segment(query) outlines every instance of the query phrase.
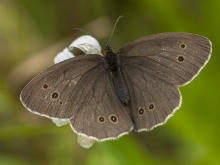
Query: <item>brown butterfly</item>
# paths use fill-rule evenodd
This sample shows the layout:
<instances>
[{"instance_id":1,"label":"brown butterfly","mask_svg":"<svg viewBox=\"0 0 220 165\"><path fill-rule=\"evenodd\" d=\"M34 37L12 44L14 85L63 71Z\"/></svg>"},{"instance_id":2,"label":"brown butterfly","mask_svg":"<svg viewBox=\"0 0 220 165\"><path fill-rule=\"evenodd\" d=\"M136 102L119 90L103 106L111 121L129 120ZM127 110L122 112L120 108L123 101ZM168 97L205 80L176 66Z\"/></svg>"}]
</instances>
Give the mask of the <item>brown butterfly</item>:
<instances>
[{"instance_id":1,"label":"brown butterfly","mask_svg":"<svg viewBox=\"0 0 220 165\"><path fill-rule=\"evenodd\" d=\"M69 120L72 128L76 133L100 141L111 139L115 139L130 132L133 128L137 131L150 130L157 126L165 123L181 105L181 95L178 86L184 86L193 80L208 61L211 55L212 47L211 43L207 38L195 34L183 33L161 33L140 38L129 43L120 48L117 53L107 44L105 44L104 57L98 54L83 55L72 58L52 66L41 73L28 83L21 93L20 98L24 106L31 112L53 119Z\"/></svg>"}]
</instances>

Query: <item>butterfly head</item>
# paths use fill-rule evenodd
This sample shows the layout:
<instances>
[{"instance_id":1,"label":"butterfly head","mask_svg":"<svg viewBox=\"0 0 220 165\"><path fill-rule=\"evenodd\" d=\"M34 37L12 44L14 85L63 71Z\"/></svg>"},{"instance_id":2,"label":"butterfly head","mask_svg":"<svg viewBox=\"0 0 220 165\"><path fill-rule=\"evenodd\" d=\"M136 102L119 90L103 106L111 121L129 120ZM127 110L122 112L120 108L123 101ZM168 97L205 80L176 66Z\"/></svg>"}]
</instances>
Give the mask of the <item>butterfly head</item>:
<instances>
[{"instance_id":1,"label":"butterfly head","mask_svg":"<svg viewBox=\"0 0 220 165\"><path fill-rule=\"evenodd\" d=\"M113 49L106 43L104 43L104 48L105 46L104 53L106 56L108 53L112 53L113 51Z\"/></svg>"}]
</instances>

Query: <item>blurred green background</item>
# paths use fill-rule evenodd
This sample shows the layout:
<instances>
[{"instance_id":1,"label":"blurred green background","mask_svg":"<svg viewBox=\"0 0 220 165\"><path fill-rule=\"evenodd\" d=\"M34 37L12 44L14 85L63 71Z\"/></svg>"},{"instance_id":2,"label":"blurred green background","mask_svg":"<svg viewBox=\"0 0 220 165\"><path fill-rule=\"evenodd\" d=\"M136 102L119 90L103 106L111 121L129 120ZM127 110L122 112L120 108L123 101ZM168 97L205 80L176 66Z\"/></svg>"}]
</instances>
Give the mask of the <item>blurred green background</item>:
<instances>
[{"instance_id":1,"label":"blurred green background","mask_svg":"<svg viewBox=\"0 0 220 165\"><path fill-rule=\"evenodd\" d=\"M147 164L154 165L204 165L208 164L215 165L220 164L220 110L219 106L220 54L220 0L126 0L52 0L0 0L0 165L37 165L41 164L54 165L113 165ZM148 132L137 133L133 132L114 141L96 142L92 148L86 150L77 144L77 136L68 125L59 128L48 119L31 113L24 108L20 102L19 95L23 87L38 73L53 64L53 59L57 53L61 51L75 39L84 33L73 29L76 27L81 28L102 41L108 41L115 22L120 15L124 16L118 23L110 44L115 51L128 42L141 37L156 33L167 32L182 32L195 33L209 38L213 44L213 53L209 62L194 81L186 86L180 88L183 98L182 106L166 124Z\"/></svg>"}]
</instances>

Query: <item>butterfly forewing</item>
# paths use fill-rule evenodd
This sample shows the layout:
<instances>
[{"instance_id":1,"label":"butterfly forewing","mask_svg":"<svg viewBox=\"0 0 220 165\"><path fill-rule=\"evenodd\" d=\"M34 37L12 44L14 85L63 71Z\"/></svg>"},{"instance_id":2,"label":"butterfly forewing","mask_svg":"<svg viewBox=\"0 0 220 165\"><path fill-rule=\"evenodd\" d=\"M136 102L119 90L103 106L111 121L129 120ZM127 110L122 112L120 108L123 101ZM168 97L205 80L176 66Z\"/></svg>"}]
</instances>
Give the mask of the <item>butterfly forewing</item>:
<instances>
[{"instance_id":1,"label":"butterfly forewing","mask_svg":"<svg viewBox=\"0 0 220 165\"><path fill-rule=\"evenodd\" d=\"M118 52L121 57L122 63L128 63L135 66L139 67L142 71L164 80L172 84L181 86L186 84L190 82L199 72L205 65L209 59L211 54L212 46L210 41L206 38L198 35L186 33L161 33L141 38L133 41L127 44L121 48Z\"/></svg>"},{"instance_id":2,"label":"butterfly forewing","mask_svg":"<svg viewBox=\"0 0 220 165\"><path fill-rule=\"evenodd\" d=\"M61 119L67 119L72 117L76 112L78 107L82 101L81 99L92 85L92 82L96 80L98 76L101 71L99 66L103 65L102 64L100 55L83 55L77 58L73 58L57 64L47 69L35 77L22 91L20 97L22 102L27 109L34 113L36 113L47 117L51 117Z\"/></svg>"}]
</instances>

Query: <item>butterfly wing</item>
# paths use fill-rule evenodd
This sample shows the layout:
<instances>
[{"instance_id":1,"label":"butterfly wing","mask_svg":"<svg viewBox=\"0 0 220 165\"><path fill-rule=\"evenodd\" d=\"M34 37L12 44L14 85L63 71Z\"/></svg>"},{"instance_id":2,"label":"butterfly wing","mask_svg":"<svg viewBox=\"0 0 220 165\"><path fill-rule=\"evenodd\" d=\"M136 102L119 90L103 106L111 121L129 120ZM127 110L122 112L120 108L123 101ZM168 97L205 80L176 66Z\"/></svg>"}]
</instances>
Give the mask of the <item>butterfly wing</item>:
<instances>
[{"instance_id":1,"label":"butterfly wing","mask_svg":"<svg viewBox=\"0 0 220 165\"><path fill-rule=\"evenodd\" d=\"M35 77L22 91L20 97L21 101L28 110L34 113L50 118L70 120L73 130L77 133L92 137L97 140L104 140L110 138L116 138L128 132L134 127L126 108L118 99L112 86L112 81L109 77L109 73L103 69L103 63L100 55L82 55L59 63L47 69Z\"/></svg>"},{"instance_id":2,"label":"butterfly wing","mask_svg":"<svg viewBox=\"0 0 220 165\"><path fill-rule=\"evenodd\" d=\"M158 34L152 35L135 40L122 47L118 52L121 56L122 60L125 64L129 63L133 65L137 65L145 72L149 74L153 75L170 83L174 85L181 86L185 85L191 81L195 78L208 61L211 55L212 47L211 42L205 37L194 34L184 33L162 33Z\"/></svg>"},{"instance_id":3,"label":"butterfly wing","mask_svg":"<svg viewBox=\"0 0 220 165\"><path fill-rule=\"evenodd\" d=\"M130 117L128 107L121 103L121 101L119 100L112 83L112 79L110 75L107 71L103 70L99 78L87 95L82 103L82 106L78 110L77 114L70 120L71 122L72 129L76 132L85 136L101 141L111 139L116 139L121 136L130 132L133 128L133 123Z\"/></svg>"},{"instance_id":4,"label":"butterfly wing","mask_svg":"<svg viewBox=\"0 0 220 165\"><path fill-rule=\"evenodd\" d=\"M158 78L156 78L143 72L138 68L128 64L124 64L122 70L129 90L130 96L130 107L134 124L135 130L139 131L146 130L150 130L157 126L165 123L169 117L171 117L176 110L180 108L181 102L181 95L177 87Z\"/></svg>"},{"instance_id":5,"label":"butterfly wing","mask_svg":"<svg viewBox=\"0 0 220 165\"><path fill-rule=\"evenodd\" d=\"M152 35L135 40L122 47L118 52L122 65L122 70L126 80L129 89L131 102L130 107L134 122L134 127L137 131L148 130L165 123L181 105L181 95L177 87L185 85L190 82L193 78L197 76L200 71L208 61L211 55L212 46L210 41L204 37L198 35L185 33L162 33L160 34Z\"/></svg>"},{"instance_id":6,"label":"butterfly wing","mask_svg":"<svg viewBox=\"0 0 220 165\"><path fill-rule=\"evenodd\" d=\"M76 111L72 108L77 106L81 102L81 98L88 88L91 88L91 81L95 81L98 77L98 76L101 71L97 69L102 65L101 62L101 55L82 55L62 62L52 66L39 74L25 86L20 95L21 101L27 109L34 113L51 118L67 119L75 115Z\"/></svg>"}]
</instances>

